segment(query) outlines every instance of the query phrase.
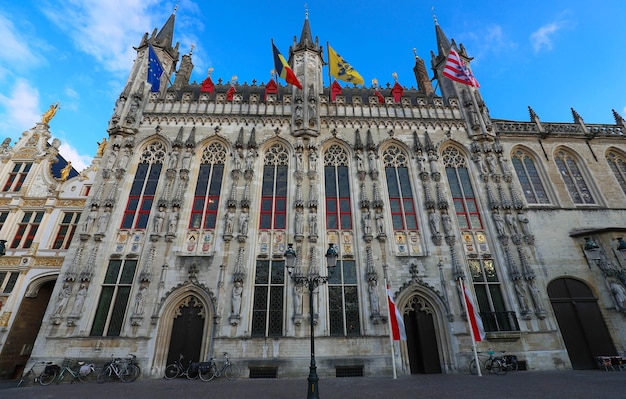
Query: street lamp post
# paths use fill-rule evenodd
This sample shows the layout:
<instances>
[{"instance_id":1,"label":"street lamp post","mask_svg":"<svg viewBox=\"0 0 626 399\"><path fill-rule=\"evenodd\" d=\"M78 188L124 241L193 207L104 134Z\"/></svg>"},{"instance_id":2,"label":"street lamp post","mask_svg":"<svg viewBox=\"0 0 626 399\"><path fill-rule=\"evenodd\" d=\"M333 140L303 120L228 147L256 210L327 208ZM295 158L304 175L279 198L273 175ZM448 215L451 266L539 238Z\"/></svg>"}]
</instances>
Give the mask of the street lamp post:
<instances>
[{"instance_id":1,"label":"street lamp post","mask_svg":"<svg viewBox=\"0 0 626 399\"><path fill-rule=\"evenodd\" d=\"M308 379L308 390L307 399L319 399L318 383L319 379L316 370L315 352L314 329L314 322L313 317L314 313L313 298L313 292L319 286L327 282L330 276L332 276L336 266L338 256L337 252L332 243L330 244L325 256L327 260L328 276L323 276L309 273L308 276L297 274L292 274L296 262L297 254L293 248L293 244L290 243L287 250L284 255L285 257L285 265L289 274L296 284L307 285L309 293L310 329L310 349L311 353L310 368Z\"/></svg>"}]
</instances>

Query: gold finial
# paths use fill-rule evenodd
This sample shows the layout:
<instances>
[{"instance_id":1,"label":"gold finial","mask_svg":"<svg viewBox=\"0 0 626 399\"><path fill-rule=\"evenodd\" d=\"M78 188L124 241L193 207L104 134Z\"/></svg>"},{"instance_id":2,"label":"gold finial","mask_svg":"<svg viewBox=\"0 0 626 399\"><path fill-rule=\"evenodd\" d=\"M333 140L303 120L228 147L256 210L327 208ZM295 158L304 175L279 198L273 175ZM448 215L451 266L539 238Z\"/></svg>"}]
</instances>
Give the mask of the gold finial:
<instances>
[{"instance_id":1,"label":"gold finial","mask_svg":"<svg viewBox=\"0 0 626 399\"><path fill-rule=\"evenodd\" d=\"M378 85L378 80L375 78L373 78L372 80L372 84L376 89Z\"/></svg>"},{"instance_id":2,"label":"gold finial","mask_svg":"<svg viewBox=\"0 0 626 399\"><path fill-rule=\"evenodd\" d=\"M419 57L417 54L417 52L416 48L413 48L414 55L417 60Z\"/></svg>"},{"instance_id":3,"label":"gold finial","mask_svg":"<svg viewBox=\"0 0 626 399\"><path fill-rule=\"evenodd\" d=\"M270 72L271 77L273 80L275 73L275 69L272 69Z\"/></svg>"},{"instance_id":4,"label":"gold finial","mask_svg":"<svg viewBox=\"0 0 626 399\"><path fill-rule=\"evenodd\" d=\"M393 77L395 82L397 82L398 75L395 71L394 73L393 71L392 76Z\"/></svg>"},{"instance_id":5,"label":"gold finial","mask_svg":"<svg viewBox=\"0 0 626 399\"><path fill-rule=\"evenodd\" d=\"M237 82L238 78L236 75L233 75L231 79L231 84L233 84L233 85Z\"/></svg>"},{"instance_id":6,"label":"gold finial","mask_svg":"<svg viewBox=\"0 0 626 399\"><path fill-rule=\"evenodd\" d=\"M434 4L432 7L432 11L433 19L435 24L438 24L438 21L434 10L435 10Z\"/></svg>"},{"instance_id":7,"label":"gold finial","mask_svg":"<svg viewBox=\"0 0 626 399\"><path fill-rule=\"evenodd\" d=\"M51 105L49 109L43 114L41 119L41 123L46 124L48 124L53 117L54 117L56 113L59 108L59 101L55 104Z\"/></svg>"},{"instance_id":8,"label":"gold finial","mask_svg":"<svg viewBox=\"0 0 626 399\"><path fill-rule=\"evenodd\" d=\"M210 77L212 73L214 70L213 66L212 68L211 66L208 70L208 76Z\"/></svg>"}]
</instances>

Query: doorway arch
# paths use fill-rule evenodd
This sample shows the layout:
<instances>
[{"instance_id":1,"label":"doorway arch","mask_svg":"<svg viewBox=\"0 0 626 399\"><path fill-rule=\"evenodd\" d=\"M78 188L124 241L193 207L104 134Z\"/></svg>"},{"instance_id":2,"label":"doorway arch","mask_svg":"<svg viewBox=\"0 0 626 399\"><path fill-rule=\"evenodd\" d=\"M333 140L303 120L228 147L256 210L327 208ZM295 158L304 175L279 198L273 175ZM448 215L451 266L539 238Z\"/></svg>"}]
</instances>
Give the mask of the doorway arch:
<instances>
[{"instance_id":1,"label":"doorway arch","mask_svg":"<svg viewBox=\"0 0 626 399\"><path fill-rule=\"evenodd\" d=\"M154 353L153 364L154 373L162 374L171 356L178 358L179 350L188 351L187 355L183 354L186 360L202 361L209 357L214 326L215 298L208 288L188 281L170 292L162 301ZM181 325L190 327L190 334L194 336L187 347L184 345L177 348L177 343L186 338L182 335L187 333L181 330Z\"/></svg>"},{"instance_id":2,"label":"doorway arch","mask_svg":"<svg viewBox=\"0 0 626 399\"><path fill-rule=\"evenodd\" d=\"M548 284L547 290L573 369L592 369L596 367L595 357L615 355L616 349L597 302L598 300L585 282L571 278L558 278Z\"/></svg>"},{"instance_id":3,"label":"doorway arch","mask_svg":"<svg viewBox=\"0 0 626 399\"><path fill-rule=\"evenodd\" d=\"M57 275L52 275L43 277L31 282L25 294L22 299L7 338L0 354L0 369L6 374L2 377L16 378L20 375L29 358L46 310L52 294Z\"/></svg>"},{"instance_id":4,"label":"doorway arch","mask_svg":"<svg viewBox=\"0 0 626 399\"><path fill-rule=\"evenodd\" d=\"M421 282L412 282L399 293L397 303L404 320L407 339L402 346L403 367L412 374L424 374L448 372L453 372L453 357L450 337L447 307L435 290Z\"/></svg>"}]
</instances>

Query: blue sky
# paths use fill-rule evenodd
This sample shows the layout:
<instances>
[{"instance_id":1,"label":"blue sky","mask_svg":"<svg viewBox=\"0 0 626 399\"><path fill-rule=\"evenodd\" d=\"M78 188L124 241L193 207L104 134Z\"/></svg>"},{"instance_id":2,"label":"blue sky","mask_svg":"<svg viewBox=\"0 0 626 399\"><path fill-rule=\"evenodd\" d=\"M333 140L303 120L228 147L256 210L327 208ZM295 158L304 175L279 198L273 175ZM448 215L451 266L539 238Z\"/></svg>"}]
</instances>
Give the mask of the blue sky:
<instances>
[{"instance_id":1,"label":"blue sky","mask_svg":"<svg viewBox=\"0 0 626 399\"><path fill-rule=\"evenodd\" d=\"M475 1L448 0L342 1L308 1L309 18L312 32L324 47L328 41L364 78L368 87L374 77L381 83L393 82L392 73L397 72L400 85L415 86L413 48L430 65L430 51L436 49L432 8L447 37L463 44L473 59L471 66L493 118L527 121L529 104L544 121L571 121L572 106L588 123L615 123L610 109L626 115L626 81L623 77L626 4L624 0L578 1L545 0ZM176 1L150 0L23 0L19 2L6 2L0 9L0 138L9 137L16 141L23 131L32 128L52 103L60 102L61 108L50 124L51 134L62 141L61 153L79 170L88 165L106 131L114 103L124 86L142 35L162 26L176 5ZM174 39L180 43L181 54L188 53L193 43L194 70L191 80L203 81L209 67L214 68L213 79L229 80L235 74L240 82L267 82L273 67L271 38L286 57L294 36L300 36L305 14L305 2L179 0Z\"/></svg>"}]
</instances>

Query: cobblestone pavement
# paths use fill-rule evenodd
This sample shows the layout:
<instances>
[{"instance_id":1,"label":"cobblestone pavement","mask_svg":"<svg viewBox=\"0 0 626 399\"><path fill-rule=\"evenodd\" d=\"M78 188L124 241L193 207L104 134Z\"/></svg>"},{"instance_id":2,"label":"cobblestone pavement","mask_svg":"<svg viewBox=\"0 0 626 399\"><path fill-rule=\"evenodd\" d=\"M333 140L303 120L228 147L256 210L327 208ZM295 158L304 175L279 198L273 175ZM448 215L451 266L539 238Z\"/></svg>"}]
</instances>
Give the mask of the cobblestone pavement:
<instances>
[{"instance_id":1,"label":"cobblestone pavement","mask_svg":"<svg viewBox=\"0 0 626 399\"><path fill-rule=\"evenodd\" d=\"M534 398L549 399L561 399L626 398L626 372L584 371L522 371L501 376L487 375L480 377L472 375L421 375L403 376L396 379L383 377L323 378L319 382L320 399L374 398L379 399L420 398L467 398L478 399L485 398L530 399ZM213 397L228 398L281 399L307 398L307 386L306 376L301 379L240 379L232 382L221 378L208 382L184 380L144 379L131 383L109 382L104 384L90 383L61 384L44 387L40 385L15 388L16 381L0 381L0 398L18 399L23 398L91 398L125 398L176 399Z\"/></svg>"}]
</instances>

